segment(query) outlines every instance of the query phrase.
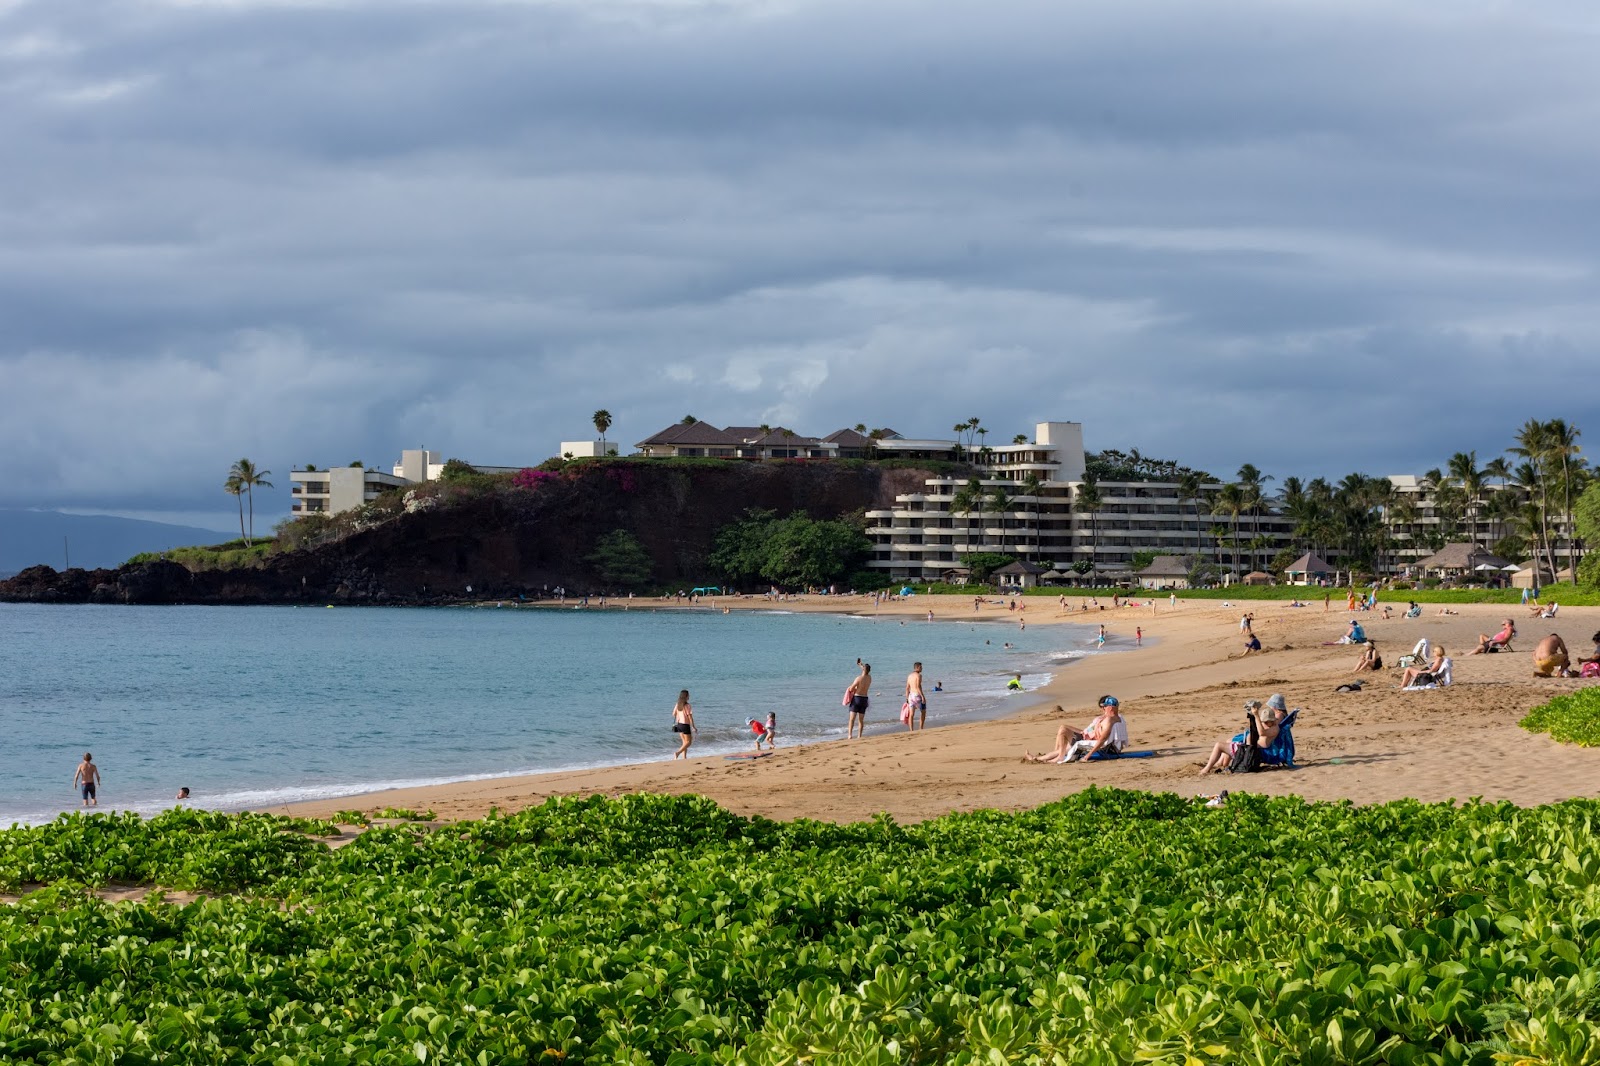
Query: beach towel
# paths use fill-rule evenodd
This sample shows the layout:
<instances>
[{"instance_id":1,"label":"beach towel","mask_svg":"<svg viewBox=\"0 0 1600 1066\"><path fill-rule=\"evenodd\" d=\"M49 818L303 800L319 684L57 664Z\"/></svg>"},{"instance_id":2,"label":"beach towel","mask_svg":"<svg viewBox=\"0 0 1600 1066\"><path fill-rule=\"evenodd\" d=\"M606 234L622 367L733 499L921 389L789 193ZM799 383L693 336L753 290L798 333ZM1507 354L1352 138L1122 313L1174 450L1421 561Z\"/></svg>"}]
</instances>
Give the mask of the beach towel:
<instances>
[{"instance_id":1,"label":"beach towel","mask_svg":"<svg viewBox=\"0 0 1600 1066\"><path fill-rule=\"evenodd\" d=\"M1293 769L1296 750L1292 730L1300 712L1300 708L1295 708L1280 721L1278 734L1271 745L1260 750L1260 762L1263 767L1271 767Z\"/></svg>"},{"instance_id":2,"label":"beach towel","mask_svg":"<svg viewBox=\"0 0 1600 1066\"><path fill-rule=\"evenodd\" d=\"M1098 761L1116 759L1137 759L1154 757L1159 753L1154 748L1134 751L1124 751L1120 752L1103 750L1088 757L1087 761Z\"/></svg>"}]
</instances>

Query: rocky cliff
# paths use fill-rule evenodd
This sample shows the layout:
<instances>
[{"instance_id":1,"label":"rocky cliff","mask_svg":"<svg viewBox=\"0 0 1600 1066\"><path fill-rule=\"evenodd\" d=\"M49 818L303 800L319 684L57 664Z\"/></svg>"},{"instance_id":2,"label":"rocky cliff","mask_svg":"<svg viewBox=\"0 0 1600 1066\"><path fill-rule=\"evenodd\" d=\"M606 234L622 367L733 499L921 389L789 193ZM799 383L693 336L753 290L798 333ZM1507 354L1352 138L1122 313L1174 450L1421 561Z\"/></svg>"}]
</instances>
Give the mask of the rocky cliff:
<instances>
[{"instance_id":1,"label":"rocky cliff","mask_svg":"<svg viewBox=\"0 0 1600 1066\"><path fill-rule=\"evenodd\" d=\"M413 497L409 509L396 500L373 508L320 545L268 556L262 567L192 571L174 562L162 561L92 571L35 566L0 584L0 602L177 604L292 603L432 603L466 598L532 596L559 585L575 591L599 590L598 579L584 559L598 538L619 528L633 532L650 556L659 583L685 587L708 581L706 563L716 532L754 506L826 519L891 503L897 494L917 491L931 474L927 470L889 469L873 464L797 462L688 464L628 462L581 464L521 487L502 480L487 487L441 487Z\"/></svg>"}]
</instances>

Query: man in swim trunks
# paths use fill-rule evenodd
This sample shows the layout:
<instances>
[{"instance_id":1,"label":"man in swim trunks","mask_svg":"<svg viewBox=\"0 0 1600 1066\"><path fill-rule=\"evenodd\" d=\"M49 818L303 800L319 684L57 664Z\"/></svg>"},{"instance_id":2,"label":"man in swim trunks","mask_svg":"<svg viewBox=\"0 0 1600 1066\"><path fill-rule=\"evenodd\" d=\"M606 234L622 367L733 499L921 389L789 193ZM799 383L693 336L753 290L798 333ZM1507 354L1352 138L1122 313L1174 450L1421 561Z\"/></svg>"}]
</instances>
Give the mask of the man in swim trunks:
<instances>
[{"instance_id":1,"label":"man in swim trunks","mask_svg":"<svg viewBox=\"0 0 1600 1066\"><path fill-rule=\"evenodd\" d=\"M851 682L846 694L849 702L849 717L847 739L859 736L864 738L865 722L865 715L869 705L869 692L872 681L869 663L860 662L861 673Z\"/></svg>"},{"instance_id":2,"label":"man in swim trunks","mask_svg":"<svg viewBox=\"0 0 1600 1066\"><path fill-rule=\"evenodd\" d=\"M74 786L80 788L82 799L81 806L97 806L97 787L100 780L100 772L93 762L91 753L86 752L74 775Z\"/></svg>"},{"instance_id":3,"label":"man in swim trunks","mask_svg":"<svg viewBox=\"0 0 1600 1066\"><path fill-rule=\"evenodd\" d=\"M923 664L915 661L911 673L907 676L905 686L905 702L909 705L910 715L907 721L909 728L914 731L919 728L925 728L926 714L926 698L923 688L922 676Z\"/></svg>"},{"instance_id":4,"label":"man in swim trunks","mask_svg":"<svg viewBox=\"0 0 1600 1066\"><path fill-rule=\"evenodd\" d=\"M1560 635L1552 633L1538 644L1533 653L1535 668L1535 677L1565 676L1569 665L1569 653Z\"/></svg>"}]
</instances>

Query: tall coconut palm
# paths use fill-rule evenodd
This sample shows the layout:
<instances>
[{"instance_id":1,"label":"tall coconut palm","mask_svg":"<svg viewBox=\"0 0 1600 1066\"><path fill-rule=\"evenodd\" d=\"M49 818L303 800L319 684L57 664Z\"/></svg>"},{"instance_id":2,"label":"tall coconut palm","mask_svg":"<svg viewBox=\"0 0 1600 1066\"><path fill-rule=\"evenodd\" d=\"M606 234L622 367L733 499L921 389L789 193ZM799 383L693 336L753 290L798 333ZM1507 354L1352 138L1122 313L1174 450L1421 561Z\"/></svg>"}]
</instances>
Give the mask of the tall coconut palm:
<instances>
[{"instance_id":1,"label":"tall coconut palm","mask_svg":"<svg viewBox=\"0 0 1600 1066\"><path fill-rule=\"evenodd\" d=\"M1041 548L1041 520L1043 484L1036 471L1029 471L1025 476L1020 487L1022 496L1031 501L1033 540L1033 561L1037 563Z\"/></svg>"},{"instance_id":2,"label":"tall coconut palm","mask_svg":"<svg viewBox=\"0 0 1600 1066\"><path fill-rule=\"evenodd\" d=\"M1199 561L1201 550L1200 503L1203 494L1201 478L1196 471L1184 471L1177 480L1177 494L1180 506L1184 501L1191 501L1194 506L1196 542L1195 560Z\"/></svg>"},{"instance_id":3,"label":"tall coconut palm","mask_svg":"<svg viewBox=\"0 0 1600 1066\"><path fill-rule=\"evenodd\" d=\"M1548 478L1551 454L1550 430L1548 424L1530 418L1519 430L1514 444L1508 452L1527 460L1518 469L1522 472L1524 465L1531 471L1537 484L1540 521L1540 534L1535 543L1543 544L1552 581L1557 568L1548 528ZM1523 482L1531 491L1536 485ZM1535 560L1537 570L1538 556L1536 551Z\"/></svg>"},{"instance_id":4,"label":"tall coconut palm","mask_svg":"<svg viewBox=\"0 0 1600 1066\"><path fill-rule=\"evenodd\" d=\"M1002 552L1005 551L1006 528L1006 514L1014 505L1012 498L1005 492L1003 487L997 486L991 492L988 502L991 509L1000 516L999 520L1000 536L999 546Z\"/></svg>"},{"instance_id":5,"label":"tall coconut palm","mask_svg":"<svg viewBox=\"0 0 1600 1066\"><path fill-rule=\"evenodd\" d=\"M970 516L974 510L980 510L983 492L979 479L973 477L953 494L951 504L952 513L962 515L964 519L964 530L968 553L972 552L972 541Z\"/></svg>"},{"instance_id":6,"label":"tall coconut palm","mask_svg":"<svg viewBox=\"0 0 1600 1066\"><path fill-rule=\"evenodd\" d=\"M1476 450L1455 453L1448 462L1449 477L1460 487L1464 496L1464 509L1470 523L1474 520L1481 508L1484 473L1477 467Z\"/></svg>"},{"instance_id":7,"label":"tall coconut palm","mask_svg":"<svg viewBox=\"0 0 1600 1066\"><path fill-rule=\"evenodd\" d=\"M249 530L246 534L246 542L249 547L253 541L253 491L257 488L270 488L274 485L265 479L271 472L267 470L258 470L253 462L246 457L237 461L230 470L229 477L230 482L236 478L248 501L249 517Z\"/></svg>"},{"instance_id":8,"label":"tall coconut palm","mask_svg":"<svg viewBox=\"0 0 1600 1066\"><path fill-rule=\"evenodd\" d=\"M225 482L224 491L234 496L238 505L241 536L241 540L246 538L244 503L243 497L244 487L238 476L231 473Z\"/></svg>"},{"instance_id":9,"label":"tall coconut palm","mask_svg":"<svg viewBox=\"0 0 1600 1066\"><path fill-rule=\"evenodd\" d=\"M1572 493L1574 470L1583 461L1578 458L1581 448L1576 443L1581 431L1561 419L1554 419L1546 423L1546 437L1547 453L1553 466L1559 466L1563 499L1563 511L1568 542L1567 558L1576 584L1576 569L1578 561L1578 545L1573 524Z\"/></svg>"},{"instance_id":10,"label":"tall coconut palm","mask_svg":"<svg viewBox=\"0 0 1600 1066\"><path fill-rule=\"evenodd\" d=\"M1252 550L1250 565L1252 569L1257 569L1254 554L1254 542L1259 537L1260 519L1260 511L1263 501L1265 482L1272 480L1271 476L1264 474L1252 464L1246 462L1237 473L1238 481L1245 496L1246 508L1252 516Z\"/></svg>"},{"instance_id":11,"label":"tall coconut palm","mask_svg":"<svg viewBox=\"0 0 1600 1066\"><path fill-rule=\"evenodd\" d=\"M1091 528L1090 566L1093 573L1097 568L1098 531L1097 526L1098 512L1103 505L1103 497L1095 480L1086 476L1084 481L1077 491L1072 503L1072 510L1089 515Z\"/></svg>"},{"instance_id":12,"label":"tall coconut palm","mask_svg":"<svg viewBox=\"0 0 1600 1066\"><path fill-rule=\"evenodd\" d=\"M613 423L612 416L608 410L601 409L594 412L592 420L600 438L602 455L605 453L605 433Z\"/></svg>"},{"instance_id":13,"label":"tall coconut palm","mask_svg":"<svg viewBox=\"0 0 1600 1066\"><path fill-rule=\"evenodd\" d=\"M1213 514L1228 516L1232 545L1230 572L1238 578L1239 536L1240 517L1248 510L1249 500L1246 490L1239 484L1230 483L1225 485L1217 492L1212 501Z\"/></svg>"}]
</instances>

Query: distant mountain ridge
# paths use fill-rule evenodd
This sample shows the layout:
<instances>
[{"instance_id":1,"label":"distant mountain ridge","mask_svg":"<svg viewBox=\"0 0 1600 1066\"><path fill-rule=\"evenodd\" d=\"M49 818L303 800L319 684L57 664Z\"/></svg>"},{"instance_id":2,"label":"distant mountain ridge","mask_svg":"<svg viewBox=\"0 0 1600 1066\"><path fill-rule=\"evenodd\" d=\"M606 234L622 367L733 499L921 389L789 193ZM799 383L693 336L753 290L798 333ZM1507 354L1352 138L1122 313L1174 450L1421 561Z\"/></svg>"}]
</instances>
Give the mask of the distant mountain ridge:
<instances>
[{"instance_id":1,"label":"distant mountain ridge","mask_svg":"<svg viewBox=\"0 0 1600 1066\"><path fill-rule=\"evenodd\" d=\"M139 552L169 550L176 547L213 544L230 540L229 534L202 528L109 516L75 515L58 512L0 508L0 577L43 563L62 568L66 561L66 551L70 549L72 566L89 568L116 567Z\"/></svg>"}]
</instances>

